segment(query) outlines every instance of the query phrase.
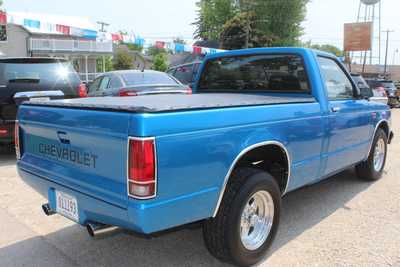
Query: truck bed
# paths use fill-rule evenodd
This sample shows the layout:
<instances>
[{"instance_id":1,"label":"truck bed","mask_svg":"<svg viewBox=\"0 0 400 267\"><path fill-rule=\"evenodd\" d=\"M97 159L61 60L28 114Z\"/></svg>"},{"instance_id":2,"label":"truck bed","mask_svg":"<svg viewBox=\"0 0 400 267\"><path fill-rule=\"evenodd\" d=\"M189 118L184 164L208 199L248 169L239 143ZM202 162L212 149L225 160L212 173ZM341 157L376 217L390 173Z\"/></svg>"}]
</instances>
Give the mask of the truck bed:
<instances>
[{"instance_id":1,"label":"truck bed","mask_svg":"<svg viewBox=\"0 0 400 267\"><path fill-rule=\"evenodd\" d=\"M129 97L109 97L87 98L64 100L56 100L44 102L25 102L24 105L63 107L82 109L104 110L139 113L153 113L174 111L207 109L265 105L287 104L296 103L308 103L316 101L314 97L310 95L298 94L282 94L278 95L274 94L264 95L257 94L219 93L210 93L206 94L180 95L152 95Z\"/></svg>"}]
</instances>

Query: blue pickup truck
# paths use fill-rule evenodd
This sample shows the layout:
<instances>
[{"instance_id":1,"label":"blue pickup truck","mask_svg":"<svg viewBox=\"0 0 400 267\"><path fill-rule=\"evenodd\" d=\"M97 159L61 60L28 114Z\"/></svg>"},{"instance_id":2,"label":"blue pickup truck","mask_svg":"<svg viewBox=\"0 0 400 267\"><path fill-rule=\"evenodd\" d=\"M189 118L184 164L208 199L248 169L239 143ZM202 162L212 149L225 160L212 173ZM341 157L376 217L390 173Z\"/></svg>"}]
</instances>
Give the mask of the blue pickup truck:
<instances>
[{"instance_id":1,"label":"blue pickup truck","mask_svg":"<svg viewBox=\"0 0 400 267\"><path fill-rule=\"evenodd\" d=\"M18 172L24 181L49 200L42 207L47 215L58 213L86 227L92 235L111 226L123 227L146 235L194 222L202 222L205 243L211 254L223 261L242 266L249 266L261 260L275 236L279 223L282 196L294 190L319 181L354 166L360 179L374 182L382 177L389 143L393 136L391 129L391 112L386 105L370 101L361 95L350 75L336 57L326 53L302 48L269 48L226 52L208 56L202 64L191 95L149 95L136 97L114 98L109 97L25 103L19 108L16 145Z\"/></svg>"}]
</instances>

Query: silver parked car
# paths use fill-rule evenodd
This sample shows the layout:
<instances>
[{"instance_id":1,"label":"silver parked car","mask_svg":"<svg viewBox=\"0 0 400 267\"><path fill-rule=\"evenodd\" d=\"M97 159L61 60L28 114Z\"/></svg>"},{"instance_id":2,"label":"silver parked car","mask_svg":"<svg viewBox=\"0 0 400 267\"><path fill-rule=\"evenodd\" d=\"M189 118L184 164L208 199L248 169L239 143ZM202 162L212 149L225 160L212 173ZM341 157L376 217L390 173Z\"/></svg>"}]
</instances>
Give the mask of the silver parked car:
<instances>
[{"instance_id":1,"label":"silver parked car","mask_svg":"<svg viewBox=\"0 0 400 267\"><path fill-rule=\"evenodd\" d=\"M96 78L89 86L88 95L89 97L112 96L135 96L151 94L191 94L192 92L191 88L186 85L184 85L175 78L168 74L163 72L148 70L123 70L121 71L114 71L105 73Z\"/></svg>"}]
</instances>

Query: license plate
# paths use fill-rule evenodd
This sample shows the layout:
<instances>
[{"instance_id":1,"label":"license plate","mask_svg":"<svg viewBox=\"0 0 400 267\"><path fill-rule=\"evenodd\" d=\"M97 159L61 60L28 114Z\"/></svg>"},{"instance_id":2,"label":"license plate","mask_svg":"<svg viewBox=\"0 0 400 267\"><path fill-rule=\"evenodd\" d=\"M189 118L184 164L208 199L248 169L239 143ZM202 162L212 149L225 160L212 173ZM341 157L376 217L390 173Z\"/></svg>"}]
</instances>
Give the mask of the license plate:
<instances>
[{"instance_id":1,"label":"license plate","mask_svg":"<svg viewBox=\"0 0 400 267\"><path fill-rule=\"evenodd\" d=\"M30 100L28 101L33 102L45 102L50 100L50 98L48 97L36 97L34 98L30 98Z\"/></svg>"},{"instance_id":2,"label":"license plate","mask_svg":"<svg viewBox=\"0 0 400 267\"><path fill-rule=\"evenodd\" d=\"M57 191L56 192L56 212L68 218L77 222L79 221L78 207L76 198L63 192Z\"/></svg>"}]
</instances>

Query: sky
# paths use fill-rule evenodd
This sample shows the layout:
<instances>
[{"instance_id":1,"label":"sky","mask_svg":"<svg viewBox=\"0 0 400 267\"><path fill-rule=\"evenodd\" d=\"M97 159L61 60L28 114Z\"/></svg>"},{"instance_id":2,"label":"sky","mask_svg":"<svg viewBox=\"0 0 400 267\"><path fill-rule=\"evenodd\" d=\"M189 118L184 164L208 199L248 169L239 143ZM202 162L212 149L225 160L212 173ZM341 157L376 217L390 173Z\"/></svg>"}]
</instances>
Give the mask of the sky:
<instances>
[{"instance_id":1,"label":"sky","mask_svg":"<svg viewBox=\"0 0 400 267\"><path fill-rule=\"evenodd\" d=\"M195 27L191 25L196 19L196 0L115 0L111 1L97 0L69 0L65 1L49 0L4 0L4 8L9 11L21 11L37 13L52 14L89 17L94 22L101 20L111 24L109 30L114 31L123 30L132 31L144 37L165 39L177 36L187 39L191 39ZM343 23L356 22L359 0L311 0L307 7L307 17L303 24L304 30L303 40L310 40L314 43L327 43L342 47L343 31ZM389 63L400 64L400 52L396 54L396 50L400 48L400 0L382 0L382 31L387 29L395 31L389 35L391 39L389 50ZM385 45L386 37L383 33L381 41L383 46ZM376 49L378 44L376 39L374 43ZM383 60L384 48L382 50L382 62ZM379 53L375 49L375 54Z\"/></svg>"}]
</instances>

